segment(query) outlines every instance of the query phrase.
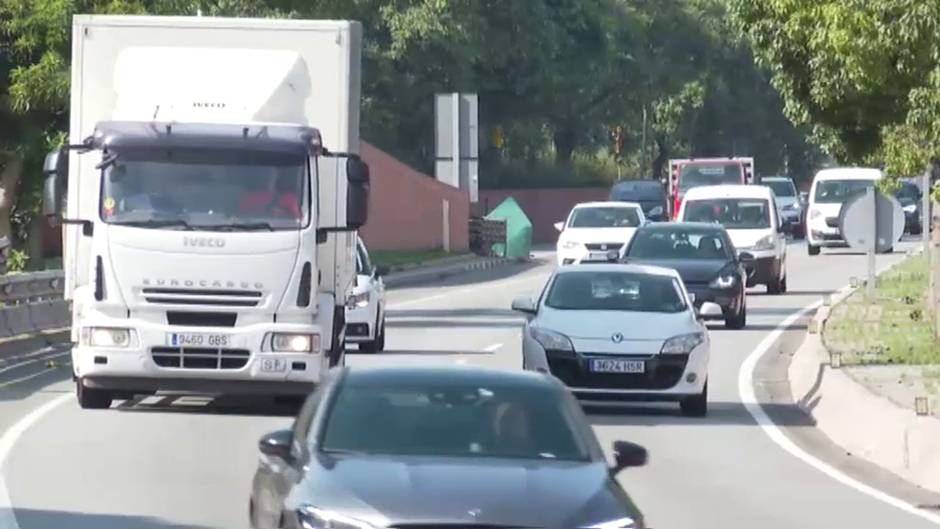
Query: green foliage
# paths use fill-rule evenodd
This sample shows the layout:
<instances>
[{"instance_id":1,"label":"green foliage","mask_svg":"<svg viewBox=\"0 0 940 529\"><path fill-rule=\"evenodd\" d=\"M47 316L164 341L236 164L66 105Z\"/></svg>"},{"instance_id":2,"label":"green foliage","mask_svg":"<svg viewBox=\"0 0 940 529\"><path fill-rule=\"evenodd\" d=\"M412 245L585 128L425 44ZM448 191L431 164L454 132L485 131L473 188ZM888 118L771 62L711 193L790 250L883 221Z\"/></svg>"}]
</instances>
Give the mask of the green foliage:
<instances>
[{"instance_id":1,"label":"green foliage","mask_svg":"<svg viewBox=\"0 0 940 529\"><path fill-rule=\"evenodd\" d=\"M26 270L29 262L29 257L27 253L18 249L11 249L7 259L7 269L9 273L22 272Z\"/></svg>"}]
</instances>

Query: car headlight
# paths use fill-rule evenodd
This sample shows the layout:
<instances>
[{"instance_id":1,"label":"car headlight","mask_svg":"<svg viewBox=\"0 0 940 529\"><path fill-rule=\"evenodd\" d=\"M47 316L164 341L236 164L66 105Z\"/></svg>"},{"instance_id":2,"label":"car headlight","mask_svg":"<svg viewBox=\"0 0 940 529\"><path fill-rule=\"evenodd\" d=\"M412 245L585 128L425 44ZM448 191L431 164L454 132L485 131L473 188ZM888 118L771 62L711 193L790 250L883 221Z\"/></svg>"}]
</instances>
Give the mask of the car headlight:
<instances>
[{"instance_id":1,"label":"car headlight","mask_svg":"<svg viewBox=\"0 0 940 529\"><path fill-rule=\"evenodd\" d=\"M366 291L358 294L350 295L347 299L347 308L353 309L356 308L362 308L368 306L370 299L370 291Z\"/></svg>"},{"instance_id":2,"label":"car headlight","mask_svg":"<svg viewBox=\"0 0 940 529\"><path fill-rule=\"evenodd\" d=\"M676 336L666 340L661 350L661 354L689 354L696 347L704 343L704 333L698 332L694 333Z\"/></svg>"},{"instance_id":3,"label":"car headlight","mask_svg":"<svg viewBox=\"0 0 940 529\"><path fill-rule=\"evenodd\" d=\"M126 348L131 344L131 330L126 328L87 327L82 329L81 334L81 341L84 346L101 347Z\"/></svg>"},{"instance_id":4,"label":"car headlight","mask_svg":"<svg viewBox=\"0 0 940 529\"><path fill-rule=\"evenodd\" d=\"M752 249L758 251L766 250L770 250L774 249L775 243L773 235L767 235L756 242Z\"/></svg>"},{"instance_id":5,"label":"car headlight","mask_svg":"<svg viewBox=\"0 0 940 529\"><path fill-rule=\"evenodd\" d=\"M366 522L334 512L312 507L303 507L297 511L299 526L302 529L377 529L376 527Z\"/></svg>"},{"instance_id":6,"label":"car headlight","mask_svg":"<svg viewBox=\"0 0 940 529\"><path fill-rule=\"evenodd\" d=\"M722 271L716 278L710 282L710 286L714 288L718 288L722 289L731 288L735 283L737 277L735 271Z\"/></svg>"},{"instance_id":7,"label":"car headlight","mask_svg":"<svg viewBox=\"0 0 940 529\"><path fill-rule=\"evenodd\" d=\"M577 248L581 244L575 241L564 241L562 244L562 248L565 249L572 249Z\"/></svg>"},{"instance_id":8,"label":"car headlight","mask_svg":"<svg viewBox=\"0 0 940 529\"><path fill-rule=\"evenodd\" d=\"M273 352L290 352L294 353L301 352L318 353L320 348L320 334L274 333L271 342Z\"/></svg>"},{"instance_id":9,"label":"car headlight","mask_svg":"<svg viewBox=\"0 0 940 529\"><path fill-rule=\"evenodd\" d=\"M560 333L546 329L532 328L531 332L534 339L546 350L574 351L573 345L568 337Z\"/></svg>"},{"instance_id":10,"label":"car headlight","mask_svg":"<svg viewBox=\"0 0 940 529\"><path fill-rule=\"evenodd\" d=\"M917 209L917 205L915 204L911 204L903 207L903 211L909 213L914 213Z\"/></svg>"}]
</instances>

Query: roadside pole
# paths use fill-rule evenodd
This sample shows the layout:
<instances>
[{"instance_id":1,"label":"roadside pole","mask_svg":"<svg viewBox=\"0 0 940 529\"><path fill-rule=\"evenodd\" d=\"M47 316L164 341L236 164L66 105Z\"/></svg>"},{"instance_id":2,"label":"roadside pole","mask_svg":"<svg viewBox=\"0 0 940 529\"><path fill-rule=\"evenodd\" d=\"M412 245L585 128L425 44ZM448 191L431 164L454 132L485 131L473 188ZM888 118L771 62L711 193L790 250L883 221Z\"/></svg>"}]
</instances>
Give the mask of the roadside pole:
<instances>
[{"instance_id":1,"label":"roadside pole","mask_svg":"<svg viewBox=\"0 0 940 529\"><path fill-rule=\"evenodd\" d=\"M874 213L871 219L871 229L867 247L867 273L866 292L869 302L874 302L875 295L876 267L876 251L878 240L878 201L876 197L877 190L873 185L866 190L867 198Z\"/></svg>"}]
</instances>

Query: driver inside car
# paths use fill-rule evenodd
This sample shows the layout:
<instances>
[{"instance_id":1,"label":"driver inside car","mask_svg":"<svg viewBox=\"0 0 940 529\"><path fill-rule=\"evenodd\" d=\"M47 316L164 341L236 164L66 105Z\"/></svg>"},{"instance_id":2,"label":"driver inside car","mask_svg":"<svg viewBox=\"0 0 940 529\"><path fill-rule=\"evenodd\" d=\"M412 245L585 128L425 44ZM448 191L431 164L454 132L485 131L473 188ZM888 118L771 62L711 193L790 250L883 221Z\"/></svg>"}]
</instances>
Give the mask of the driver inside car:
<instances>
[{"instance_id":1,"label":"driver inside car","mask_svg":"<svg viewBox=\"0 0 940 529\"><path fill-rule=\"evenodd\" d=\"M297 178L292 174L281 174L273 171L264 177L264 186L262 190L246 192L241 201L239 209L241 215L278 218L289 217L296 219L302 218L299 202L295 189Z\"/></svg>"}]
</instances>

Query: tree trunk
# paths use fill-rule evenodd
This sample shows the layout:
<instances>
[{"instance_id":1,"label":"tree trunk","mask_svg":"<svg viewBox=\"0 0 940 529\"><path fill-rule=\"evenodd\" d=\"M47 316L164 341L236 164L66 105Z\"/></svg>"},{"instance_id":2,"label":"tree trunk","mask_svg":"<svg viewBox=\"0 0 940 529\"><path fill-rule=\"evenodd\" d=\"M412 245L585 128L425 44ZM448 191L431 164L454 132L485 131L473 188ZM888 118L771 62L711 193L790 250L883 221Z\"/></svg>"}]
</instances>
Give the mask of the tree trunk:
<instances>
[{"instance_id":1,"label":"tree trunk","mask_svg":"<svg viewBox=\"0 0 940 529\"><path fill-rule=\"evenodd\" d=\"M11 214L16 201L18 187L21 179L22 167L22 161L17 155L13 155L3 167L0 171L0 237L7 237L12 244L14 238L12 233Z\"/></svg>"},{"instance_id":2,"label":"tree trunk","mask_svg":"<svg viewBox=\"0 0 940 529\"><path fill-rule=\"evenodd\" d=\"M575 147L576 135L574 130L566 126L557 128L553 135L553 139L555 150L555 162L559 165L570 165L572 159L572 155Z\"/></svg>"},{"instance_id":3,"label":"tree trunk","mask_svg":"<svg viewBox=\"0 0 940 529\"><path fill-rule=\"evenodd\" d=\"M652 161L651 165L652 177L655 180L660 180L663 176L663 170L668 160L668 149L666 145L665 137L661 135L656 136L657 156Z\"/></svg>"}]
</instances>

